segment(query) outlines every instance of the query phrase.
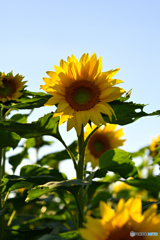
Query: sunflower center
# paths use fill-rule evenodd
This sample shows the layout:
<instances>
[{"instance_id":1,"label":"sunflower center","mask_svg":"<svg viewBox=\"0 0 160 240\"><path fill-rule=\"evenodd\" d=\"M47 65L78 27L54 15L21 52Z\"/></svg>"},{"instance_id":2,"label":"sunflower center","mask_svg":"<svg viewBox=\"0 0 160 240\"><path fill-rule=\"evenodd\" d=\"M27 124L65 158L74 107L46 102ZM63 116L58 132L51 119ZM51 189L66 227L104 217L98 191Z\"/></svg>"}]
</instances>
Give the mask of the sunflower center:
<instances>
[{"instance_id":1,"label":"sunflower center","mask_svg":"<svg viewBox=\"0 0 160 240\"><path fill-rule=\"evenodd\" d=\"M106 240L133 240L133 236L134 237L134 239L144 240L145 238L142 234L141 236L133 235L134 233L134 231L133 230L128 228L125 226L124 226L121 228L114 229L114 231L111 231L109 235Z\"/></svg>"},{"instance_id":2,"label":"sunflower center","mask_svg":"<svg viewBox=\"0 0 160 240\"><path fill-rule=\"evenodd\" d=\"M86 104L88 102L92 99L92 93L90 89L89 88L81 87L77 89L73 95L73 97L76 103L80 105Z\"/></svg>"},{"instance_id":3,"label":"sunflower center","mask_svg":"<svg viewBox=\"0 0 160 240\"><path fill-rule=\"evenodd\" d=\"M94 83L86 80L78 80L80 81L76 81L66 88L65 94L65 98L66 100L69 104L71 108L77 111L83 111L88 110L92 108L99 102L100 90Z\"/></svg>"},{"instance_id":4,"label":"sunflower center","mask_svg":"<svg viewBox=\"0 0 160 240\"><path fill-rule=\"evenodd\" d=\"M93 144L93 146L95 150L95 151L100 152L104 151L105 146L103 142L99 140L96 140Z\"/></svg>"},{"instance_id":5,"label":"sunflower center","mask_svg":"<svg viewBox=\"0 0 160 240\"><path fill-rule=\"evenodd\" d=\"M8 96L15 92L15 88L12 82L7 82L9 81L5 80L3 82L3 87L0 87L0 95L6 97L4 96Z\"/></svg>"},{"instance_id":6,"label":"sunflower center","mask_svg":"<svg viewBox=\"0 0 160 240\"><path fill-rule=\"evenodd\" d=\"M109 142L107 138L101 134L97 133L94 133L89 140L88 145L88 147L91 153L95 158L99 158L103 153L110 149L111 149Z\"/></svg>"}]
</instances>

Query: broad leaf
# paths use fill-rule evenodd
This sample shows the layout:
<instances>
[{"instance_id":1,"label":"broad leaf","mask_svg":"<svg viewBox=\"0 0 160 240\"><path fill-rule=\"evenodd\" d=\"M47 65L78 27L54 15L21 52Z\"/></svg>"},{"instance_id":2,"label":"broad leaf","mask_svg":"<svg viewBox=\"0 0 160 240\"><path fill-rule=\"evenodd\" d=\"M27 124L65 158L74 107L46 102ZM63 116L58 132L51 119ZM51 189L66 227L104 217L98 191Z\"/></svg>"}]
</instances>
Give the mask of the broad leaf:
<instances>
[{"instance_id":1,"label":"broad leaf","mask_svg":"<svg viewBox=\"0 0 160 240\"><path fill-rule=\"evenodd\" d=\"M39 137L37 136L49 135L54 137L60 140L61 139L60 135L58 131L58 123L59 117L53 118L53 114L51 113L49 113L38 119L39 120L31 123L27 123L25 124L13 121L0 121L0 129L4 129L5 130L14 132L20 136L21 137L26 138Z\"/></svg>"},{"instance_id":2,"label":"broad leaf","mask_svg":"<svg viewBox=\"0 0 160 240\"><path fill-rule=\"evenodd\" d=\"M0 149L3 148L8 147L12 147L13 149L16 148L20 140L21 139L19 135L18 135L14 132L8 131L4 129L2 129L3 127L0 130Z\"/></svg>"},{"instance_id":3,"label":"broad leaf","mask_svg":"<svg viewBox=\"0 0 160 240\"><path fill-rule=\"evenodd\" d=\"M106 169L115 173L118 173L121 177L125 178L132 177L138 177L138 172L134 162L133 163L131 155L123 150L119 149L112 149L114 150L109 150L104 153L99 159L99 165L101 169Z\"/></svg>"},{"instance_id":4,"label":"broad leaf","mask_svg":"<svg viewBox=\"0 0 160 240\"><path fill-rule=\"evenodd\" d=\"M124 182L132 186L136 187L140 189L143 189L148 190L148 191L157 193L160 192L160 178L159 176L155 177L157 176L153 177L150 177L146 179L133 179L127 180Z\"/></svg>"},{"instance_id":5,"label":"broad leaf","mask_svg":"<svg viewBox=\"0 0 160 240\"><path fill-rule=\"evenodd\" d=\"M149 113L149 114L143 111L143 108L146 106L143 104L138 104L131 102L123 102L119 100L117 100L110 103L109 103L110 105L113 109L115 113L116 117L116 119L113 117L112 121L110 121L108 116L103 114L102 114L105 121L108 123L123 125L125 125L133 122L140 118L145 116L149 116L160 115L160 110L154 111L156 112Z\"/></svg>"},{"instance_id":6,"label":"broad leaf","mask_svg":"<svg viewBox=\"0 0 160 240\"><path fill-rule=\"evenodd\" d=\"M14 173L15 171L18 166L22 161L25 157L26 158L28 159L29 156L27 150L25 149L23 150L21 150L23 151L13 156L9 157L9 162L12 166L12 169Z\"/></svg>"},{"instance_id":7,"label":"broad leaf","mask_svg":"<svg viewBox=\"0 0 160 240\"><path fill-rule=\"evenodd\" d=\"M7 109L9 108L18 109L31 109L38 108L44 106L44 104L48 101L51 96L51 95L41 92L32 92L24 90L23 93L24 93L22 97L19 100L18 99L16 103L12 103L11 107L4 104L4 106L3 107Z\"/></svg>"},{"instance_id":8,"label":"broad leaf","mask_svg":"<svg viewBox=\"0 0 160 240\"><path fill-rule=\"evenodd\" d=\"M41 185L37 186L29 191L28 196L26 200L26 201L30 201L43 195L44 194L48 194L46 193L52 192L56 190L56 188L64 189L67 190L73 194L78 192L79 188L83 185L87 185L89 184L88 182L84 182L78 179L72 179L74 180L70 180L58 182L49 182L43 185Z\"/></svg>"}]
</instances>

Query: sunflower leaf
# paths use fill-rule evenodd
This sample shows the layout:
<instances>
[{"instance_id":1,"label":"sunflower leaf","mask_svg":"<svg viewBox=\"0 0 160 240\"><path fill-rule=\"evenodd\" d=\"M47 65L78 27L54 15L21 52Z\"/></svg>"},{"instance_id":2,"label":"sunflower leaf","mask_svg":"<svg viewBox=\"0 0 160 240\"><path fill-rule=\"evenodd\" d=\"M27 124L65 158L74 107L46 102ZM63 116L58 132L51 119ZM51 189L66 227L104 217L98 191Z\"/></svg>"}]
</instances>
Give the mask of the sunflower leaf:
<instances>
[{"instance_id":1,"label":"sunflower leaf","mask_svg":"<svg viewBox=\"0 0 160 240\"><path fill-rule=\"evenodd\" d=\"M5 130L6 129L0 129L0 149L3 148L8 147L12 147L13 149L16 148L21 138L14 132Z\"/></svg>"},{"instance_id":2,"label":"sunflower leaf","mask_svg":"<svg viewBox=\"0 0 160 240\"><path fill-rule=\"evenodd\" d=\"M99 165L101 169L103 169L114 172L114 173L118 173L121 177L125 178L132 177L138 177L138 172L134 162L133 163L131 155L123 150L119 149L112 149L114 150L109 150L104 153L104 154L100 156L99 161Z\"/></svg>"},{"instance_id":3,"label":"sunflower leaf","mask_svg":"<svg viewBox=\"0 0 160 240\"><path fill-rule=\"evenodd\" d=\"M55 191L57 187L58 188L68 190L70 192L74 195L77 195L77 193L82 185L89 185L89 183L85 181L82 181L78 179L72 179L74 180L70 180L58 182L55 181L55 182L52 181L42 185L39 185L35 187L28 192L28 196L26 200L26 202L33 200L43 195L44 194Z\"/></svg>"},{"instance_id":4,"label":"sunflower leaf","mask_svg":"<svg viewBox=\"0 0 160 240\"><path fill-rule=\"evenodd\" d=\"M115 113L116 117L116 119L114 118L111 122L109 118L107 115L103 114L102 115L105 121L108 123L123 125L125 125L133 122L140 118L145 116L149 116L160 115L160 110L154 111L156 112L149 113L149 114L143 111L143 108L147 105L142 104L138 104L131 102L123 102L119 100L115 100L117 101L110 102L110 105L113 109Z\"/></svg>"},{"instance_id":5,"label":"sunflower leaf","mask_svg":"<svg viewBox=\"0 0 160 240\"><path fill-rule=\"evenodd\" d=\"M1 129L14 132L20 136L21 137L26 138L30 138L39 136L48 135L52 136L60 140L61 140L61 137L58 131L58 123L59 117L53 118L53 113L49 113L40 118L36 121L31 123L21 123L9 120L10 121L0 121L0 129Z\"/></svg>"},{"instance_id":6,"label":"sunflower leaf","mask_svg":"<svg viewBox=\"0 0 160 240\"><path fill-rule=\"evenodd\" d=\"M44 104L48 101L51 96L51 95L45 93L37 92L32 92L25 90L23 90L23 94L21 98L15 103L12 103L12 105L8 106L4 104L4 106L3 107L7 109L9 108L16 109L31 109L38 108L44 106Z\"/></svg>"},{"instance_id":7,"label":"sunflower leaf","mask_svg":"<svg viewBox=\"0 0 160 240\"><path fill-rule=\"evenodd\" d=\"M160 177L158 176L156 177L155 175L154 177L150 177L146 179L133 179L127 180L124 182L130 185L138 188L147 190L154 193L158 193L160 190Z\"/></svg>"}]
</instances>

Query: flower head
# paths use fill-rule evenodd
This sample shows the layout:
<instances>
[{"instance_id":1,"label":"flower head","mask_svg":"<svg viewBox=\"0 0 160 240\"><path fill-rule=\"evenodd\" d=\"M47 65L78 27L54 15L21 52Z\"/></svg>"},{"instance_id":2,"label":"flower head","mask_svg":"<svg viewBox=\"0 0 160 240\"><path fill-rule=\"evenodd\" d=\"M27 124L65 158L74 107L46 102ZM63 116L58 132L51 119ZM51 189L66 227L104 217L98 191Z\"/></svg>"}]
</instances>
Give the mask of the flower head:
<instances>
[{"instance_id":1,"label":"flower head","mask_svg":"<svg viewBox=\"0 0 160 240\"><path fill-rule=\"evenodd\" d=\"M5 75L4 71L2 74L0 71L0 101L3 102L14 100L16 100L23 94L20 92L23 88L24 89L26 81L22 82L23 76L18 74L15 76L14 77L12 72L11 72L6 75Z\"/></svg>"},{"instance_id":2,"label":"flower head","mask_svg":"<svg viewBox=\"0 0 160 240\"><path fill-rule=\"evenodd\" d=\"M80 229L79 231L82 237L87 240L132 240L131 232L155 232L160 233L160 214L156 215L157 211L157 204L152 204L142 215L142 203L140 198L131 198L126 202L124 202L124 199L120 199L115 211L111 208L104 202L100 202L100 207L101 219L96 219L89 216L85 216L87 221L85 224L85 229ZM150 236L135 236L136 239L147 240L153 238Z\"/></svg>"},{"instance_id":3,"label":"flower head","mask_svg":"<svg viewBox=\"0 0 160 240\"><path fill-rule=\"evenodd\" d=\"M89 53L83 54L79 61L78 61L73 54L72 56L67 58L67 62L61 59L60 63L60 67L54 66L55 71L48 71L47 73L50 78L43 78L45 85L41 85L41 88L48 93L53 96L47 101L46 106L51 106L58 103L57 109L53 116L53 117L60 116L60 120L59 124L61 124L67 120L67 131L74 127L76 130L78 135L80 135L82 123L83 127L87 124L89 120L98 126L106 123L102 117L101 113L107 114L111 121L114 112L108 103L120 97L125 91L124 89L117 87L112 87L115 85L124 81L112 78L120 69L111 70L106 72L102 72L102 60L101 56L97 61L97 57L95 53L89 58Z\"/></svg>"},{"instance_id":4,"label":"flower head","mask_svg":"<svg viewBox=\"0 0 160 240\"><path fill-rule=\"evenodd\" d=\"M125 140L120 139L124 134L122 127L121 129L115 130L117 126L116 124L108 124L102 128L97 129L91 136L88 141L86 148L85 155L85 161L87 162L91 162L93 168L95 168L99 163L99 158L102 154L108 150L116 148L123 145ZM87 137L96 127L97 126L93 125L92 129L89 124L88 124L85 129L86 130L85 134L85 138L87 138Z\"/></svg>"},{"instance_id":5,"label":"flower head","mask_svg":"<svg viewBox=\"0 0 160 240\"><path fill-rule=\"evenodd\" d=\"M152 141L150 145L150 149L151 155L153 158L157 156L158 152L157 147L159 146L160 142L160 135L158 135L157 138L152 138Z\"/></svg>"}]
</instances>

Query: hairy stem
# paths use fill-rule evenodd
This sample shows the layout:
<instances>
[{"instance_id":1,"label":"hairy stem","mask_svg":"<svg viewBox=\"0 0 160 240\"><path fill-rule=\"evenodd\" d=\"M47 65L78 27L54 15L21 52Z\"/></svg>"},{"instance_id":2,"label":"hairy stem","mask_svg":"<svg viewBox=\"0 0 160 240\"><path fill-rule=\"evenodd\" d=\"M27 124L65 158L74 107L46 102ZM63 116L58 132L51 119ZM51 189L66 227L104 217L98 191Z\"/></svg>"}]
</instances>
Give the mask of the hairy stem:
<instances>
[{"instance_id":1,"label":"hairy stem","mask_svg":"<svg viewBox=\"0 0 160 240\"><path fill-rule=\"evenodd\" d=\"M81 132L80 136L78 136L79 153L78 165L77 174L77 179L83 180L84 163L84 153L85 149L84 142L84 129L82 124ZM81 186L79 191L78 194L78 203L80 207L79 210L79 216L78 227L82 227L83 225L84 208L84 186Z\"/></svg>"}]
</instances>

